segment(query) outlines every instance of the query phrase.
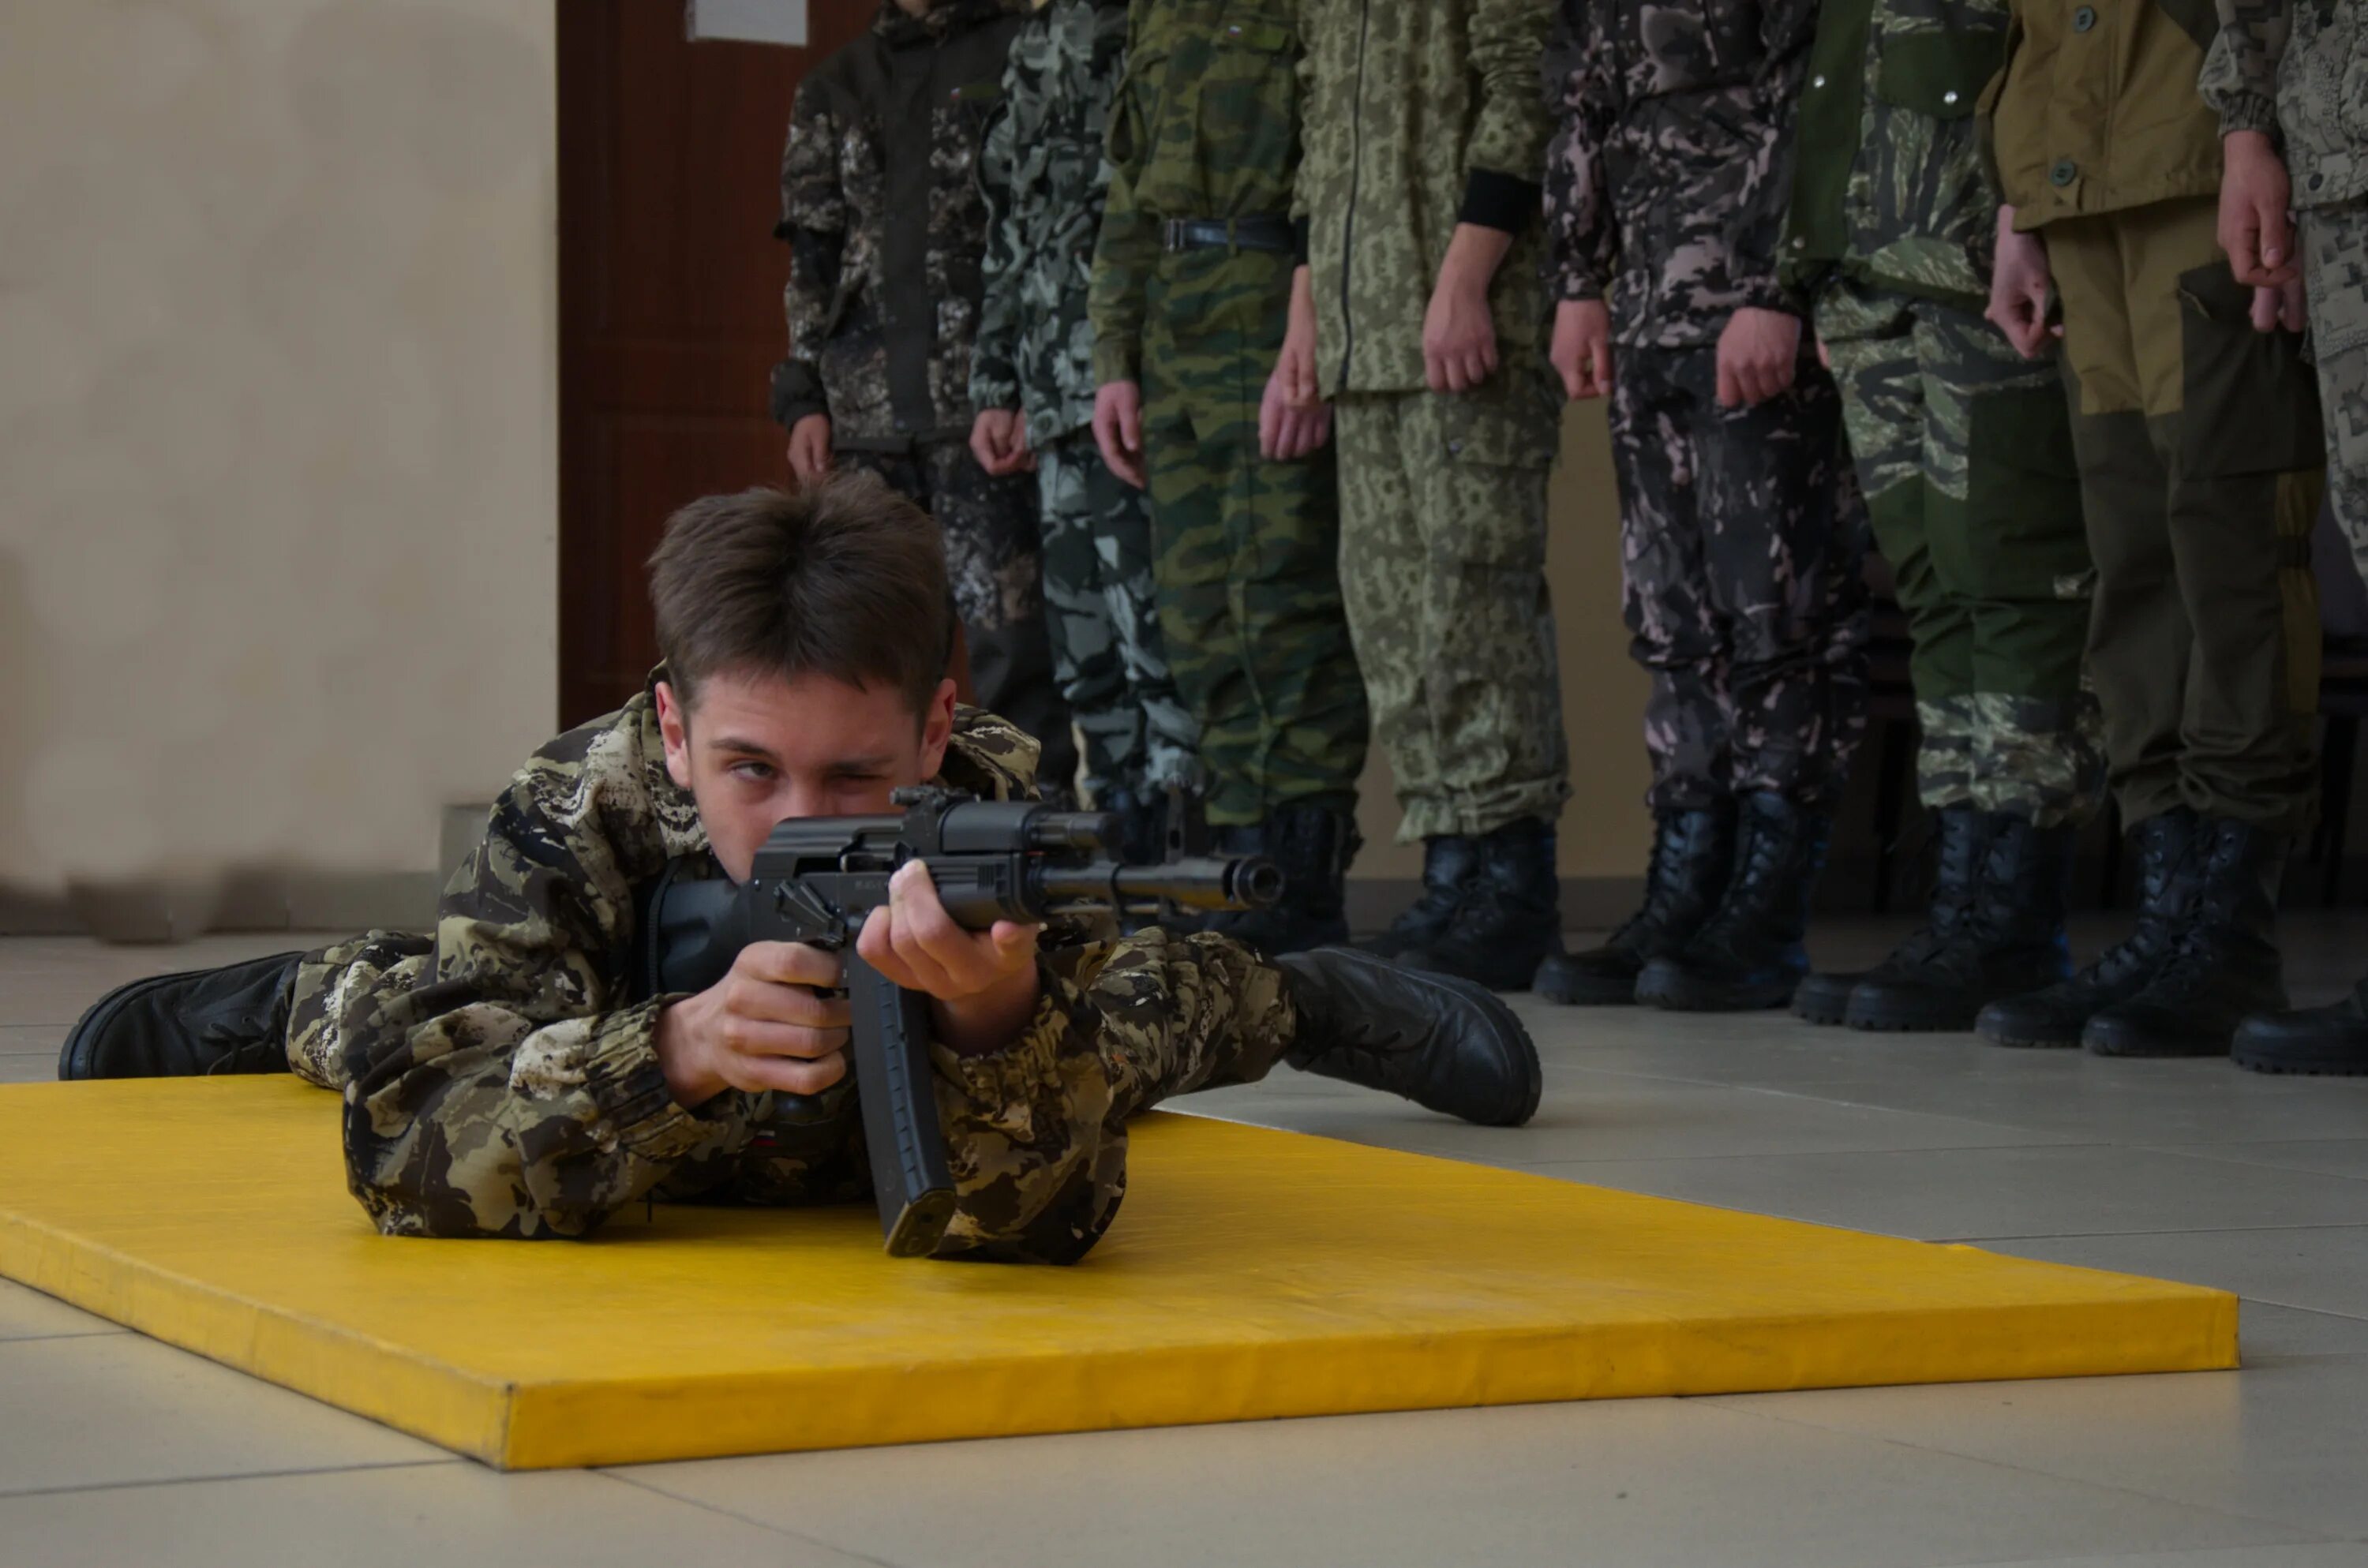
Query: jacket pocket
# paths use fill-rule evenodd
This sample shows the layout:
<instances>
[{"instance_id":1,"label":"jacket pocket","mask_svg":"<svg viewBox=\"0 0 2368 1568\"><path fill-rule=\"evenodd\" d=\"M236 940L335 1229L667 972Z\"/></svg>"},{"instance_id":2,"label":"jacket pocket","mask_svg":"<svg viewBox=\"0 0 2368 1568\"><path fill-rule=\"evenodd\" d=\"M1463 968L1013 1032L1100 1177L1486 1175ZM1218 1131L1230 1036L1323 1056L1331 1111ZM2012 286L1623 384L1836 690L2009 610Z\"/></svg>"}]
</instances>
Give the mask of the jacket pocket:
<instances>
[{"instance_id":1,"label":"jacket pocket","mask_svg":"<svg viewBox=\"0 0 2368 1568\"><path fill-rule=\"evenodd\" d=\"M2294 333L2256 331L2250 322L2251 290L2237 283L2225 262L2215 262L2180 275L2179 281L2182 337L2180 440L2190 472L2209 477L2313 470L2325 464L2325 449L2315 372L2303 358L2303 341Z\"/></svg>"},{"instance_id":2,"label":"jacket pocket","mask_svg":"<svg viewBox=\"0 0 2368 1568\"><path fill-rule=\"evenodd\" d=\"M2001 27L1888 32L1881 38L1874 96L1880 100L1943 120L1972 118L1984 88L2004 62L2005 33Z\"/></svg>"}]
</instances>

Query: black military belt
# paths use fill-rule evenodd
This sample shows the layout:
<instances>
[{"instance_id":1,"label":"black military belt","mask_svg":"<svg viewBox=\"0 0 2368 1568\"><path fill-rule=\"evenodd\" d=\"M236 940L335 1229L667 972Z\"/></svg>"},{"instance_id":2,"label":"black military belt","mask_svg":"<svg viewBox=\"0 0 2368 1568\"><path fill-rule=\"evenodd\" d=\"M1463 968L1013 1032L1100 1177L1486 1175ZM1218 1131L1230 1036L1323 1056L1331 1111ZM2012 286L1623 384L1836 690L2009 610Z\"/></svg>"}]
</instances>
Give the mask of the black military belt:
<instances>
[{"instance_id":1,"label":"black military belt","mask_svg":"<svg viewBox=\"0 0 2368 1568\"><path fill-rule=\"evenodd\" d=\"M1164 250L1177 252L1203 248L1232 248L1288 253L1297 249L1294 226L1289 219L1261 216L1220 220L1171 220L1163 222L1161 230Z\"/></svg>"}]
</instances>

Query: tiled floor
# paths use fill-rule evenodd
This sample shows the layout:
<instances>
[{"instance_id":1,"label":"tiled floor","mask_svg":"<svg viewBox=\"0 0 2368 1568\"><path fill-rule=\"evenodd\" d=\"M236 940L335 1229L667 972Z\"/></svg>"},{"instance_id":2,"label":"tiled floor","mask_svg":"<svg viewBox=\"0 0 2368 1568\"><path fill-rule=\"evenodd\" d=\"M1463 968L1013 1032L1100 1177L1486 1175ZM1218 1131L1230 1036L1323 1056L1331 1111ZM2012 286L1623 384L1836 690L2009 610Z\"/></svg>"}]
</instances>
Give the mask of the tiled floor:
<instances>
[{"instance_id":1,"label":"tiled floor","mask_svg":"<svg viewBox=\"0 0 2368 1568\"><path fill-rule=\"evenodd\" d=\"M1192 1102L1210 1113L1766 1212L2229 1287L2247 1297L2243 1373L1527 1407L1013 1440L509 1477L152 1342L16 1287L0 1285L0 1568L55 1564L1029 1564L1194 1563L1904 1565L2004 1562L2203 1568L2368 1568L2368 1081L2265 1080L2216 1062L2141 1063L1988 1050L1963 1038L1873 1038L1813 1029L1779 1016L1718 1020L1524 1006L1550 1066L1545 1108L1521 1132L1472 1131L1325 1081L1292 1077ZM271 942L220 939L164 952L34 940L0 942L0 1082L48 1077L66 1024L103 987L129 975L268 950ZM2368 961L2368 922L2294 922L2296 990L2323 1000ZM1850 961L1881 947L1880 931L1822 933L1825 957Z\"/></svg>"}]
</instances>

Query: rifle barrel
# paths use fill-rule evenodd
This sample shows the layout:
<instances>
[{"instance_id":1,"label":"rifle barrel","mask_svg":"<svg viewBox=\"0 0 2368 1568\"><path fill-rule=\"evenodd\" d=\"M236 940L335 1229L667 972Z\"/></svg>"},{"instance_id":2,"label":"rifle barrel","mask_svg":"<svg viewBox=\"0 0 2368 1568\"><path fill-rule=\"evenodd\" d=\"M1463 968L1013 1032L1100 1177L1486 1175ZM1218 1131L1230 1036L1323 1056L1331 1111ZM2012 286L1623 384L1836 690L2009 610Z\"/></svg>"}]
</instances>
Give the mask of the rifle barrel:
<instances>
[{"instance_id":1,"label":"rifle barrel","mask_svg":"<svg viewBox=\"0 0 2368 1568\"><path fill-rule=\"evenodd\" d=\"M1046 866L1042 872L1041 890L1049 902L1099 901L1129 906L1163 902L1201 909L1258 908L1274 903L1282 892L1283 876L1269 859L1252 857L1229 859L1198 858L1149 866L1128 866L1107 861L1070 867Z\"/></svg>"}]
</instances>

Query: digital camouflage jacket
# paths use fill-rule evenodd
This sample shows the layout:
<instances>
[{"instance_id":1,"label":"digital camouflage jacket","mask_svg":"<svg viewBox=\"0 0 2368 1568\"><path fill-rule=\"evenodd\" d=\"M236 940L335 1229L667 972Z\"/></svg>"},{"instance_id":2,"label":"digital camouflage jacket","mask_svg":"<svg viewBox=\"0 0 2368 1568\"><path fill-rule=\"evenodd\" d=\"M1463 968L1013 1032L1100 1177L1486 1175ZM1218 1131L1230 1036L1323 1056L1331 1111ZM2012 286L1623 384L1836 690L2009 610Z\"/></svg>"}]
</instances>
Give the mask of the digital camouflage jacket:
<instances>
[{"instance_id":1,"label":"digital camouflage jacket","mask_svg":"<svg viewBox=\"0 0 2368 1568\"><path fill-rule=\"evenodd\" d=\"M331 949L328 961L300 972L298 1015L326 1012L343 1057L337 1070L298 1068L318 1081L343 1082L348 1184L381 1230L393 1234L578 1237L643 1197L775 1205L855 1199L869 1190L864 1142L852 1094L811 1124L780 1125L767 1118L768 1097L730 1090L691 1111L674 1103L654 1047L658 1012L673 996L636 998L633 960L641 902L670 860L719 875L691 797L666 772L655 701L648 692L542 747L493 807L484 840L443 894L432 949L378 971ZM985 1056L934 1053L940 1119L947 1131L959 1210L941 1254L1068 1263L1090 1248L1118 1210L1126 1137L1119 1107L1141 1102L1121 1079L1152 1031L1242 1031L1285 1040L1293 1025L1276 971L1213 936L1172 942L1155 933L1118 943L1056 940L1049 932L1041 961L1043 1000L1019 1039ZM988 798L1032 797L1037 743L993 715L961 709L939 780ZM323 983L350 994L302 999Z\"/></svg>"},{"instance_id":2,"label":"digital camouflage jacket","mask_svg":"<svg viewBox=\"0 0 2368 1568\"><path fill-rule=\"evenodd\" d=\"M1097 387L1088 301L1110 173L1105 149L1111 107L1124 68L1128 23L1126 0L1052 0L1029 17L1012 44L999 105L990 121L979 167L989 219L984 302L972 372L972 399L977 408L1024 408L1031 445L1047 442L1090 425Z\"/></svg>"},{"instance_id":3,"label":"digital camouflage jacket","mask_svg":"<svg viewBox=\"0 0 2368 1568\"><path fill-rule=\"evenodd\" d=\"M1546 317L1538 211L1552 120L1540 89L1543 53L1554 26L1555 0L1299 0L1304 150L1295 210L1310 222L1309 255L1318 327L1318 372L1325 393L1413 392L1426 386L1422 335L1431 296L1455 226L1465 222L1512 233L1517 242L1496 275L1489 301L1509 370L1519 358L1542 367Z\"/></svg>"},{"instance_id":4,"label":"digital camouflage jacket","mask_svg":"<svg viewBox=\"0 0 2368 1568\"><path fill-rule=\"evenodd\" d=\"M1998 199L1985 173L1976 109L1983 91L2005 58L2008 0L1823 0L1798 110L1793 197L1782 244L1784 277L1797 287L1811 289L1828 272L1839 270L1867 282L1979 311L1987 302Z\"/></svg>"},{"instance_id":5,"label":"digital camouflage jacket","mask_svg":"<svg viewBox=\"0 0 2368 1568\"><path fill-rule=\"evenodd\" d=\"M1742 307L1797 310L1778 279L1779 233L1790 191L1790 119L1807 61L1816 0L1563 0L1548 59L1546 91L1561 116L1547 157L1544 199L1554 291L1562 300L1606 299L1616 343L1679 347L1714 343L1734 311Z\"/></svg>"},{"instance_id":6,"label":"digital camouflage jacket","mask_svg":"<svg viewBox=\"0 0 2368 1568\"><path fill-rule=\"evenodd\" d=\"M786 426L814 413L831 416L835 446L847 450L905 451L916 440L968 437L972 422L970 363L978 325L987 218L977 183L977 153L1020 18L1005 0L943 0L917 19L888 2L871 30L825 61L798 89L783 155L779 236L790 242L792 259L785 296L790 347L773 377L772 413Z\"/></svg>"},{"instance_id":7,"label":"digital camouflage jacket","mask_svg":"<svg viewBox=\"0 0 2368 1568\"><path fill-rule=\"evenodd\" d=\"M2203 95L2221 118L2222 133L2241 130L2265 131L2279 140L2291 176L2293 202L2298 209L2331 205L2368 194L2368 5L2348 0L2217 0L2220 25L2200 81Z\"/></svg>"}]
</instances>

